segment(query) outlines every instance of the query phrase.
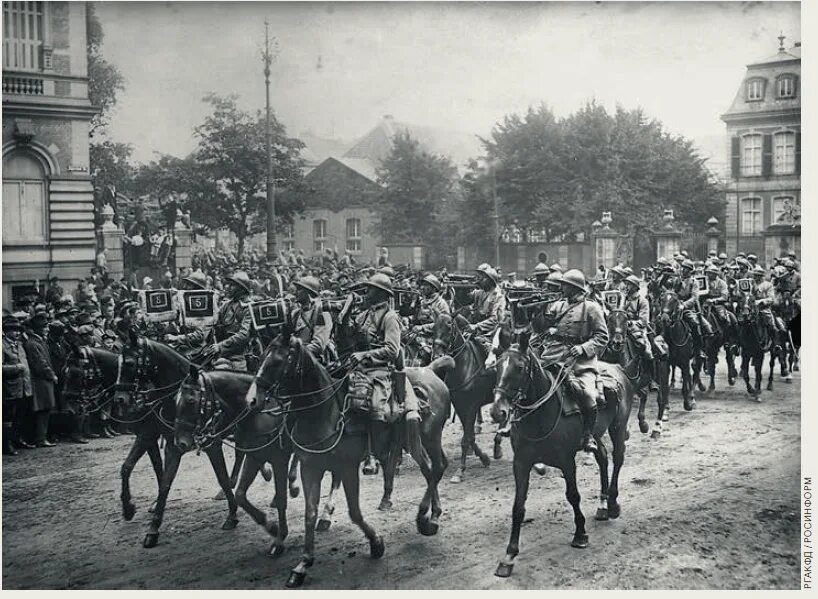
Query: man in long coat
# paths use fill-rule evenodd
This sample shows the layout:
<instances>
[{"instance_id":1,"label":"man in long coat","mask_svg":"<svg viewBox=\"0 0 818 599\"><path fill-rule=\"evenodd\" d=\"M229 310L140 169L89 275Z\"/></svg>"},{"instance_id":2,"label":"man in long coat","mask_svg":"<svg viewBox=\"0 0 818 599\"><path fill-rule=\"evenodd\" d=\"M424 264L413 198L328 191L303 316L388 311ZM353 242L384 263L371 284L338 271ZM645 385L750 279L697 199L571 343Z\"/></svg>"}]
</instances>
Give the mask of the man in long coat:
<instances>
[{"instance_id":1,"label":"man in long coat","mask_svg":"<svg viewBox=\"0 0 818 599\"><path fill-rule=\"evenodd\" d=\"M25 348L30 368L33 394L32 409L34 413L34 442L36 447L51 447L55 445L46 439L50 415L56 406L54 388L57 378L52 366L48 345L46 338L47 317L41 313L32 317L30 321L30 333Z\"/></svg>"}]
</instances>

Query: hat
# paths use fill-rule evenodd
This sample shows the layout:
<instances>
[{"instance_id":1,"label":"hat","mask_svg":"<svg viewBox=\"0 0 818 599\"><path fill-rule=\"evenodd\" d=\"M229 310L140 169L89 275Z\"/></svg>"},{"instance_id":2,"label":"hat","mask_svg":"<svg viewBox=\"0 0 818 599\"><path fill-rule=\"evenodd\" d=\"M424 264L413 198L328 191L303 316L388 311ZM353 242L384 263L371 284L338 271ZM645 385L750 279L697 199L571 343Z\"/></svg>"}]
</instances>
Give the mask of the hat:
<instances>
[{"instance_id":1,"label":"hat","mask_svg":"<svg viewBox=\"0 0 818 599\"><path fill-rule=\"evenodd\" d=\"M428 274L422 279L422 283L428 284L432 287L437 291L439 291L442 289L442 285L439 279L433 274Z\"/></svg>"},{"instance_id":2,"label":"hat","mask_svg":"<svg viewBox=\"0 0 818 599\"><path fill-rule=\"evenodd\" d=\"M709 273L720 274L720 271L718 267L713 264L709 264L705 269L704 273Z\"/></svg>"},{"instance_id":3,"label":"hat","mask_svg":"<svg viewBox=\"0 0 818 599\"><path fill-rule=\"evenodd\" d=\"M575 269L571 269L564 273L560 282L566 284L573 286L583 291L586 291L586 282L584 274L581 270Z\"/></svg>"},{"instance_id":4,"label":"hat","mask_svg":"<svg viewBox=\"0 0 818 599\"><path fill-rule=\"evenodd\" d=\"M627 277L628 275L621 266L617 265L618 266L611 267L609 270L610 272L615 274L623 278Z\"/></svg>"},{"instance_id":5,"label":"hat","mask_svg":"<svg viewBox=\"0 0 818 599\"><path fill-rule=\"evenodd\" d=\"M758 259L758 258L755 254L751 253L747 255L747 259L750 261L756 262Z\"/></svg>"},{"instance_id":6,"label":"hat","mask_svg":"<svg viewBox=\"0 0 818 599\"><path fill-rule=\"evenodd\" d=\"M13 315L8 315L3 318L2 322L2 326L4 331L9 330L21 330L21 325L19 319Z\"/></svg>"},{"instance_id":7,"label":"hat","mask_svg":"<svg viewBox=\"0 0 818 599\"><path fill-rule=\"evenodd\" d=\"M726 253L723 252L718 255L718 258L723 261L726 260L727 260L728 257Z\"/></svg>"},{"instance_id":8,"label":"hat","mask_svg":"<svg viewBox=\"0 0 818 599\"><path fill-rule=\"evenodd\" d=\"M85 335L92 334L94 330L94 329L93 325L87 324L80 326L76 329L77 334L80 335Z\"/></svg>"},{"instance_id":9,"label":"hat","mask_svg":"<svg viewBox=\"0 0 818 599\"><path fill-rule=\"evenodd\" d=\"M550 267L542 262L538 262L534 269L533 275L536 276L542 275L543 276L547 275L550 271Z\"/></svg>"},{"instance_id":10,"label":"hat","mask_svg":"<svg viewBox=\"0 0 818 599\"><path fill-rule=\"evenodd\" d=\"M562 267L557 263L553 263L548 269L552 272L558 272L562 273L563 271Z\"/></svg>"},{"instance_id":11,"label":"hat","mask_svg":"<svg viewBox=\"0 0 818 599\"><path fill-rule=\"evenodd\" d=\"M181 279L185 282L191 285L200 289L205 289L207 284L207 280L205 274L200 271L194 271L187 276Z\"/></svg>"},{"instance_id":12,"label":"hat","mask_svg":"<svg viewBox=\"0 0 818 599\"><path fill-rule=\"evenodd\" d=\"M766 273L764 269L760 265L756 265L751 271L753 275L759 275L764 276Z\"/></svg>"},{"instance_id":13,"label":"hat","mask_svg":"<svg viewBox=\"0 0 818 599\"><path fill-rule=\"evenodd\" d=\"M744 267L749 269L753 266L742 256L740 256L736 258L736 265Z\"/></svg>"},{"instance_id":14,"label":"hat","mask_svg":"<svg viewBox=\"0 0 818 599\"><path fill-rule=\"evenodd\" d=\"M681 263L682 268L694 269L695 265L692 260L686 259Z\"/></svg>"},{"instance_id":15,"label":"hat","mask_svg":"<svg viewBox=\"0 0 818 599\"><path fill-rule=\"evenodd\" d=\"M48 323L47 316L43 313L37 313L29 319L29 325L33 328L37 329L45 327Z\"/></svg>"},{"instance_id":16,"label":"hat","mask_svg":"<svg viewBox=\"0 0 818 599\"><path fill-rule=\"evenodd\" d=\"M318 279L312 276L306 276L302 278L295 281L294 284L296 286L306 290L311 294L315 296L319 295L320 291L320 283Z\"/></svg>"},{"instance_id":17,"label":"hat","mask_svg":"<svg viewBox=\"0 0 818 599\"><path fill-rule=\"evenodd\" d=\"M639 278L632 274L625 278L625 282L635 286L638 288L640 286L641 282Z\"/></svg>"},{"instance_id":18,"label":"hat","mask_svg":"<svg viewBox=\"0 0 818 599\"><path fill-rule=\"evenodd\" d=\"M49 327L50 329L61 330L65 330L65 324L58 320L53 321L49 323Z\"/></svg>"},{"instance_id":19,"label":"hat","mask_svg":"<svg viewBox=\"0 0 818 599\"><path fill-rule=\"evenodd\" d=\"M252 292L253 288L252 282L246 272L239 270L230 275L226 280L242 288L248 292Z\"/></svg>"},{"instance_id":20,"label":"hat","mask_svg":"<svg viewBox=\"0 0 818 599\"><path fill-rule=\"evenodd\" d=\"M389 277L382 273L377 273L372 276L366 281L366 285L380 289L386 292L391 296L394 294L391 281Z\"/></svg>"},{"instance_id":21,"label":"hat","mask_svg":"<svg viewBox=\"0 0 818 599\"><path fill-rule=\"evenodd\" d=\"M108 329L104 331L104 338L110 338L117 339L117 334L113 331L109 329Z\"/></svg>"},{"instance_id":22,"label":"hat","mask_svg":"<svg viewBox=\"0 0 818 599\"><path fill-rule=\"evenodd\" d=\"M679 254L685 258L689 258L689 255L687 251L686 250L682 250Z\"/></svg>"},{"instance_id":23,"label":"hat","mask_svg":"<svg viewBox=\"0 0 818 599\"><path fill-rule=\"evenodd\" d=\"M85 312L81 312L76 319L75 325L78 326L89 324L92 324L92 319L91 315Z\"/></svg>"},{"instance_id":24,"label":"hat","mask_svg":"<svg viewBox=\"0 0 818 599\"><path fill-rule=\"evenodd\" d=\"M476 269L479 273L485 276L495 283L495 284L499 282L500 276L498 272L493 268L489 266L487 269Z\"/></svg>"},{"instance_id":25,"label":"hat","mask_svg":"<svg viewBox=\"0 0 818 599\"><path fill-rule=\"evenodd\" d=\"M395 272L393 268L389 266L384 266L380 268L379 268L377 272L393 278L395 277Z\"/></svg>"}]
</instances>

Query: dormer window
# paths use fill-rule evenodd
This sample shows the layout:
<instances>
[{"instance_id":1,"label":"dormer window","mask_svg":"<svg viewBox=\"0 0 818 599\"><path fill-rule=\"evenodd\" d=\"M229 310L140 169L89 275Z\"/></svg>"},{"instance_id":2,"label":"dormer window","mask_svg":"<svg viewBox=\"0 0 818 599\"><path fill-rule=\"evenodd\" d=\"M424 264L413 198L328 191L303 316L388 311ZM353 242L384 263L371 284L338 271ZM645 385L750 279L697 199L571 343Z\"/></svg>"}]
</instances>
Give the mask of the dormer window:
<instances>
[{"instance_id":1,"label":"dormer window","mask_svg":"<svg viewBox=\"0 0 818 599\"><path fill-rule=\"evenodd\" d=\"M778 78L777 85L777 94L779 98L794 98L796 95L796 79L794 75L783 75Z\"/></svg>"},{"instance_id":2,"label":"dormer window","mask_svg":"<svg viewBox=\"0 0 818 599\"><path fill-rule=\"evenodd\" d=\"M764 97L764 89L766 80L759 78L747 80L747 101L761 101Z\"/></svg>"}]
</instances>

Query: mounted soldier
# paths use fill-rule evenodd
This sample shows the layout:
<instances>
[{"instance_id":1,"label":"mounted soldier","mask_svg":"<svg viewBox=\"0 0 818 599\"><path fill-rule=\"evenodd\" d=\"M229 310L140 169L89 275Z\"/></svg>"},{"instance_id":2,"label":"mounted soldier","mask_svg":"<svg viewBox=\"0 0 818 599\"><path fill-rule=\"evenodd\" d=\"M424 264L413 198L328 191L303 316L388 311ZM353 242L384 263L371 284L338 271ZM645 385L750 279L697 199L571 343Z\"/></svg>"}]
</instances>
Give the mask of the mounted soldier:
<instances>
[{"instance_id":1,"label":"mounted soldier","mask_svg":"<svg viewBox=\"0 0 818 599\"><path fill-rule=\"evenodd\" d=\"M189 323L179 324L179 334L168 334L165 338L168 343L178 351L184 355L189 356L194 353L203 349L206 345L212 331L211 327L193 325ZM180 290L207 290L207 279L203 272L199 271L194 271L187 276L181 279Z\"/></svg>"},{"instance_id":2,"label":"mounted soldier","mask_svg":"<svg viewBox=\"0 0 818 599\"><path fill-rule=\"evenodd\" d=\"M727 305L730 296L727 282L720 275L720 270L716 265L712 263L706 267L704 271L708 281L708 293L699 297L711 303L715 317L722 330L726 333L733 331L736 325L735 318L727 309Z\"/></svg>"},{"instance_id":3,"label":"mounted soldier","mask_svg":"<svg viewBox=\"0 0 818 599\"><path fill-rule=\"evenodd\" d=\"M299 337L304 343L306 348L323 363L327 363L326 353L330 346L333 324L331 315L323 310L319 299L320 291L320 284L317 278L309 275L295 281L294 285L296 289L295 298L297 306L292 314L293 330L293 335Z\"/></svg>"},{"instance_id":4,"label":"mounted soldier","mask_svg":"<svg viewBox=\"0 0 818 599\"><path fill-rule=\"evenodd\" d=\"M542 262L539 262L535 267L534 272L531 274L537 287L543 288L545 287L548 276L551 272L551 270L549 266Z\"/></svg>"},{"instance_id":5,"label":"mounted soldier","mask_svg":"<svg viewBox=\"0 0 818 599\"><path fill-rule=\"evenodd\" d=\"M641 281L634 275L630 275L624 279L624 286L625 299L623 308L627 316L629 324L628 332L645 358L650 362L654 359L650 341L648 337L648 332L650 321L650 311L648 299L640 295L640 287Z\"/></svg>"},{"instance_id":6,"label":"mounted soldier","mask_svg":"<svg viewBox=\"0 0 818 599\"><path fill-rule=\"evenodd\" d=\"M543 366L564 365L569 360L573 360L570 373L566 381L581 409L583 420L582 449L593 453L598 448L592 434L597 414L597 399L599 392L597 388L597 356L603 352L608 342L608 330L600 305L585 298L586 283L584 274L580 270L572 269L564 273L561 281L562 291L565 298L551 305L547 312L551 327L547 333L541 357Z\"/></svg>"},{"instance_id":7,"label":"mounted soldier","mask_svg":"<svg viewBox=\"0 0 818 599\"><path fill-rule=\"evenodd\" d=\"M424 355L424 364L427 362L425 356L431 357L431 338L434 334L434 323L441 314L451 314L451 309L442 294L443 286L437 276L428 273L421 281L420 288L421 297L419 310L417 314L417 324L413 325L411 330L417 335L414 343Z\"/></svg>"},{"instance_id":8,"label":"mounted soldier","mask_svg":"<svg viewBox=\"0 0 818 599\"><path fill-rule=\"evenodd\" d=\"M698 287L693 276L695 266L693 262L687 259L682 262L680 274L674 283L674 290L682 301L683 313L683 318L690 328L695 344L696 350L702 359L706 359L704 352L704 336L713 335L712 327L709 322L702 317L699 304Z\"/></svg>"},{"instance_id":9,"label":"mounted soldier","mask_svg":"<svg viewBox=\"0 0 818 599\"><path fill-rule=\"evenodd\" d=\"M201 354L205 363L214 358L223 358L216 363L221 366L228 366L234 370L246 371L246 365L245 352L248 348L252 333L252 323L248 300L253 288L248 275L242 271L237 271L225 280L228 300L220 307L216 323L213 330L216 343L205 347Z\"/></svg>"},{"instance_id":10,"label":"mounted soldier","mask_svg":"<svg viewBox=\"0 0 818 599\"><path fill-rule=\"evenodd\" d=\"M506 299L498 285L500 277L496 270L484 262L477 268L479 289L475 290L471 293L473 300L472 307L471 324L465 329L485 350L488 355L495 331L505 317L506 309Z\"/></svg>"},{"instance_id":11,"label":"mounted soldier","mask_svg":"<svg viewBox=\"0 0 818 599\"><path fill-rule=\"evenodd\" d=\"M771 338L778 339L777 333L786 333L786 328L781 320L773 315L772 308L777 299L775 289L770 281L765 280L765 272L762 267L758 266L753 269L754 288L752 293L755 304L758 309L759 317L767 327Z\"/></svg>"}]
</instances>

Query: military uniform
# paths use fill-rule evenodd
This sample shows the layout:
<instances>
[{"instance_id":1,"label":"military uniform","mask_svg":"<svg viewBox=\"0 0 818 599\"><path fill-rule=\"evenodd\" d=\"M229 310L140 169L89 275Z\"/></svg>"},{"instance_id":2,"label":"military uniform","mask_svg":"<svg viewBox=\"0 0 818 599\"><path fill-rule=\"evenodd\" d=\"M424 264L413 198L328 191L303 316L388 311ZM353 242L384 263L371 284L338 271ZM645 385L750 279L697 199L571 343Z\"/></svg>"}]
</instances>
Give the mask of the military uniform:
<instances>
[{"instance_id":1,"label":"military uniform","mask_svg":"<svg viewBox=\"0 0 818 599\"><path fill-rule=\"evenodd\" d=\"M249 305L243 302L241 298L235 298L226 302L220 307L216 323L213 329L219 356L229 361L233 370L246 371L247 367L245 353L250 344L252 332L252 323Z\"/></svg>"},{"instance_id":2,"label":"military uniform","mask_svg":"<svg viewBox=\"0 0 818 599\"><path fill-rule=\"evenodd\" d=\"M652 359L652 353L650 347L650 342L647 336L647 332L650 322L650 310L648 300L640 295L638 286L634 288L626 289L628 292L625 298L623 309L626 314L630 324L629 333L636 343L638 347L648 359Z\"/></svg>"},{"instance_id":3,"label":"military uniform","mask_svg":"<svg viewBox=\"0 0 818 599\"><path fill-rule=\"evenodd\" d=\"M293 322L294 326L293 335L300 338L305 344L307 349L314 355L323 360L327 349L330 344L333 325L331 315L321 309L320 303L313 301L309 307L305 308L300 307L296 308L293 314Z\"/></svg>"},{"instance_id":4,"label":"military uniform","mask_svg":"<svg viewBox=\"0 0 818 599\"><path fill-rule=\"evenodd\" d=\"M776 295L774 287L770 281L763 280L754 286L753 293L753 298L759 312L759 316L768 328L771 333L778 331L785 331L786 329L780 319L775 318L771 309L776 300Z\"/></svg>"},{"instance_id":5,"label":"military uniform","mask_svg":"<svg viewBox=\"0 0 818 599\"><path fill-rule=\"evenodd\" d=\"M506 298L499 286L495 286L490 291L476 290L472 292L473 301L472 324L474 328L475 339L487 348L491 345L493 336L497 328L506 316Z\"/></svg>"}]
</instances>

